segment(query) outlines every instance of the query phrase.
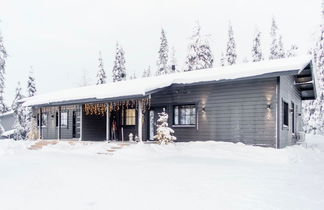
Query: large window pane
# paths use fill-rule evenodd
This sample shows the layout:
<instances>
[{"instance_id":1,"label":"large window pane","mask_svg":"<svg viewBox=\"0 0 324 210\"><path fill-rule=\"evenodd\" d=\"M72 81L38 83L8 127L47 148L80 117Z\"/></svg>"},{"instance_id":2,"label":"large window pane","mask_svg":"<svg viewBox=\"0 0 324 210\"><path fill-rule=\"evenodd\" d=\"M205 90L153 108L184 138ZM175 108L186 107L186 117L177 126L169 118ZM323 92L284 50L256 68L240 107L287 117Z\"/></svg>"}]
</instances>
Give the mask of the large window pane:
<instances>
[{"instance_id":1,"label":"large window pane","mask_svg":"<svg viewBox=\"0 0 324 210\"><path fill-rule=\"evenodd\" d=\"M137 124L135 122L136 120L135 115L136 117L135 113L136 115L135 109L126 109L126 125L133 125Z\"/></svg>"},{"instance_id":2,"label":"large window pane","mask_svg":"<svg viewBox=\"0 0 324 210\"><path fill-rule=\"evenodd\" d=\"M182 105L180 106L174 106L174 125L195 125L196 121L196 109L195 105Z\"/></svg>"}]
</instances>

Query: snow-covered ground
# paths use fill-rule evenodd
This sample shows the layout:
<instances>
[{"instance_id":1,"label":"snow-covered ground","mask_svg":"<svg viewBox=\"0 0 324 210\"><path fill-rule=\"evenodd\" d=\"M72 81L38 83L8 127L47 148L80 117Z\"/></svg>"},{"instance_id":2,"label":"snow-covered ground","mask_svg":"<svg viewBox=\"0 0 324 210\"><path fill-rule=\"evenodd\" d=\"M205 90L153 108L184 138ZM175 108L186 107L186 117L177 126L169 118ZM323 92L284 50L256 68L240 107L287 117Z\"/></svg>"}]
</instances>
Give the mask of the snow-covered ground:
<instances>
[{"instance_id":1,"label":"snow-covered ground","mask_svg":"<svg viewBox=\"0 0 324 210\"><path fill-rule=\"evenodd\" d=\"M63 142L45 147L41 150L32 151L27 149L33 142L25 141L0 140L0 210L22 209L27 210L100 209L187 209L223 209L260 209L264 210L271 209L296 210L300 209L315 210L324 209L324 136L307 136L307 142L303 145L288 147L284 149L277 149L248 146L239 143L205 142L178 143L165 146L150 144L139 144L126 147L120 150L113 155L98 155L112 145L104 142L86 145L81 144L73 145Z\"/></svg>"}]
</instances>

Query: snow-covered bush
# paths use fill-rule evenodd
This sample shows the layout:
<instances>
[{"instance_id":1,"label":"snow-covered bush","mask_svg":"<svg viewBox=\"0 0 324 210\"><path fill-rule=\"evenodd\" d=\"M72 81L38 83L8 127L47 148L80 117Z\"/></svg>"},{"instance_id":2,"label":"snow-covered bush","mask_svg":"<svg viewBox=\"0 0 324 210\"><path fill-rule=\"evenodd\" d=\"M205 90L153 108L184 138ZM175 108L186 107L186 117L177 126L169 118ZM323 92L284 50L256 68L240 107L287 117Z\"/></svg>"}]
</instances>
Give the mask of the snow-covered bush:
<instances>
[{"instance_id":1,"label":"snow-covered bush","mask_svg":"<svg viewBox=\"0 0 324 210\"><path fill-rule=\"evenodd\" d=\"M172 128L168 127L168 115L165 111L165 109L163 109L163 112L159 113L159 118L157 121L157 134L153 138L158 140L160 144L167 144L176 140L177 139L174 135L173 137L174 131Z\"/></svg>"}]
</instances>

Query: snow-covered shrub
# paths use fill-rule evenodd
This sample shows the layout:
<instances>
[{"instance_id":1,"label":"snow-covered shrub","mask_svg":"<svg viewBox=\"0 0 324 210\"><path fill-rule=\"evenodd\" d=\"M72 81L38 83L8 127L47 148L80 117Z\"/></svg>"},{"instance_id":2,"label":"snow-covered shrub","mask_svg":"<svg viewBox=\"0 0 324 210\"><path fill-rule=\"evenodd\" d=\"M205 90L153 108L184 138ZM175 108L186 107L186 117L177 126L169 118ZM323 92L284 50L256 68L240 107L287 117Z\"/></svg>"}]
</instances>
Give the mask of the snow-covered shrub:
<instances>
[{"instance_id":1,"label":"snow-covered shrub","mask_svg":"<svg viewBox=\"0 0 324 210\"><path fill-rule=\"evenodd\" d=\"M168 115L165 111L165 109L163 109L163 112L159 113L158 112L159 118L157 121L157 134L153 138L158 140L160 144L167 144L176 140L177 139L174 135L173 137L174 131L172 128L168 127Z\"/></svg>"}]
</instances>

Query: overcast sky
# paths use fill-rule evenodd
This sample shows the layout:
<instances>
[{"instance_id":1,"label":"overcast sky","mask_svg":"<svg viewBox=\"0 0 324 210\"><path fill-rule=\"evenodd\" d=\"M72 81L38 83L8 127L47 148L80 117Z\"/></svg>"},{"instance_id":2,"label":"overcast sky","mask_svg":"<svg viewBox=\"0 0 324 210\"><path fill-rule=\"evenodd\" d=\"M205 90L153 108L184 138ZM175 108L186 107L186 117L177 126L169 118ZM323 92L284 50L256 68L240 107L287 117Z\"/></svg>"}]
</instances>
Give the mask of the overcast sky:
<instances>
[{"instance_id":1,"label":"overcast sky","mask_svg":"<svg viewBox=\"0 0 324 210\"><path fill-rule=\"evenodd\" d=\"M221 52L225 50L228 22L232 23L238 50L238 61L241 62L245 57L250 58L250 51L254 32L256 25L262 33L262 47L265 54L269 52L269 35L272 16L276 18L286 49L295 42L300 48L299 53L304 54L312 46L320 21L321 0L172 0L54 0L50 1L40 0L0 0L0 30L4 38L4 43L9 55L6 68L6 84L5 95L7 102L11 104L17 82L21 81L23 88L26 89L26 80L31 65L34 69L38 92L42 93L70 87L76 87L82 83L84 72L88 74L91 83L95 83L95 79L98 63L98 52L102 51L105 68L110 80L113 65L116 41L122 45L125 51L127 73L142 76L143 69L150 65L152 70L156 69L157 54L159 47L161 27L165 29L169 45L175 47L178 65L183 66L189 40L195 20L199 20L202 29L202 33L208 37L215 59L215 65L219 65L219 59Z\"/></svg>"}]
</instances>

